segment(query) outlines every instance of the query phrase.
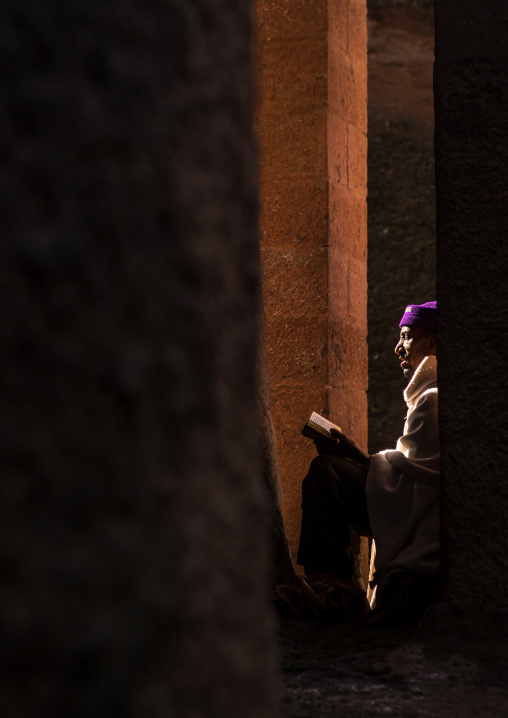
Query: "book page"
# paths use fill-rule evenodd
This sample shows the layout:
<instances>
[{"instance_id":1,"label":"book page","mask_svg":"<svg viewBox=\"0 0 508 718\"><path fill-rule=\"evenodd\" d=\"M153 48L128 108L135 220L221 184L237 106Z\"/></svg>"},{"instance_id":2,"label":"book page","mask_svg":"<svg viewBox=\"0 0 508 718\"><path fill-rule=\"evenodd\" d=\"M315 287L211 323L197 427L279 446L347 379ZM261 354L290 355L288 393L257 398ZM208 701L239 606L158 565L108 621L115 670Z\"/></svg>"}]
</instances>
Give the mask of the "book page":
<instances>
[{"instance_id":1,"label":"book page","mask_svg":"<svg viewBox=\"0 0 508 718\"><path fill-rule=\"evenodd\" d=\"M331 428L341 429L337 425L323 417L315 412L313 412L309 418L308 422L319 426L326 430L329 434Z\"/></svg>"}]
</instances>

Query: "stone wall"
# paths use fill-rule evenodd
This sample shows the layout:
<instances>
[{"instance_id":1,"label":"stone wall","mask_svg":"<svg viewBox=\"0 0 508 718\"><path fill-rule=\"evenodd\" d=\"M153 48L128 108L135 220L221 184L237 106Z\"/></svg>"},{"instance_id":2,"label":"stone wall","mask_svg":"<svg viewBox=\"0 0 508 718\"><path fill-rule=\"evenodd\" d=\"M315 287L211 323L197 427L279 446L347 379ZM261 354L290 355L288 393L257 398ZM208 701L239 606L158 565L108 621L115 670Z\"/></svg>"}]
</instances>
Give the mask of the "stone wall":
<instances>
[{"instance_id":1,"label":"stone wall","mask_svg":"<svg viewBox=\"0 0 508 718\"><path fill-rule=\"evenodd\" d=\"M3 198L1 255L2 325L1 540L0 643L2 714L5 718L41 716L181 716L270 716L275 714L274 654L268 592L267 521L259 467L255 367L259 289L257 160L252 132L253 101L250 8L246 2L145 3L8 0L0 10L2 188Z\"/></svg>"}]
</instances>

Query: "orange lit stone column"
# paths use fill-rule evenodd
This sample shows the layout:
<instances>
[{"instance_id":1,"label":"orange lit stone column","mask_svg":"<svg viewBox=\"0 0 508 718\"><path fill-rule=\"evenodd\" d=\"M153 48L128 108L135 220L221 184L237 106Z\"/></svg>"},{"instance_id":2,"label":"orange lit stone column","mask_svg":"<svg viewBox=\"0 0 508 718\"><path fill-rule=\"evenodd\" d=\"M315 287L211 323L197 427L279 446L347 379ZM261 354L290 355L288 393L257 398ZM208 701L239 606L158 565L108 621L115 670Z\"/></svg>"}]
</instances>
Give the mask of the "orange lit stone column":
<instances>
[{"instance_id":1,"label":"orange lit stone column","mask_svg":"<svg viewBox=\"0 0 508 718\"><path fill-rule=\"evenodd\" d=\"M301 483L316 448L299 434L306 417L313 410L333 416L342 427L366 445L367 430L365 393L367 377L366 320L366 21L365 2L328 0L259 0L256 4L258 33L257 46L259 74L258 127L261 155L261 231L267 341L271 371L274 419L280 456L284 519L294 558L298 544L301 516L300 499Z\"/></svg>"},{"instance_id":2,"label":"orange lit stone column","mask_svg":"<svg viewBox=\"0 0 508 718\"><path fill-rule=\"evenodd\" d=\"M328 61L328 114L327 119L329 210L329 252L328 261L329 283L328 333L329 339L329 409L331 418L366 449L367 445L367 400L366 393L368 382L367 327L367 208L366 204L367 170L367 33L365 0L329 0Z\"/></svg>"}]
</instances>

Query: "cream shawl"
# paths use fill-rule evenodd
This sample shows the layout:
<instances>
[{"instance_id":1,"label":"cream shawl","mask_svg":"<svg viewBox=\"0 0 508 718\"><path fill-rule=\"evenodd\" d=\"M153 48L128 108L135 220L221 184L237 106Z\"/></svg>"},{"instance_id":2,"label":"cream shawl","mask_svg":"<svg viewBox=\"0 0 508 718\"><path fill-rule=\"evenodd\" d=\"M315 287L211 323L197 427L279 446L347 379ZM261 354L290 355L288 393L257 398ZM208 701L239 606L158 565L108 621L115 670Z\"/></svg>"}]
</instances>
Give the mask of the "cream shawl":
<instances>
[{"instance_id":1,"label":"cream shawl","mask_svg":"<svg viewBox=\"0 0 508 718\"><path fill-rule=\"evenodd\" d=\"M408 571L424 576L433 576L439 568L439 517L440 455L438 423L437 361L435 356L428 356L422 361L404 392L404 396L408 409L403 436L398 440L396 449L381 452L372 457L367 479L367 503L372 531L376 546L376 572L375 581L379 584L391 571Z\"/></svg>"}]
</instances>

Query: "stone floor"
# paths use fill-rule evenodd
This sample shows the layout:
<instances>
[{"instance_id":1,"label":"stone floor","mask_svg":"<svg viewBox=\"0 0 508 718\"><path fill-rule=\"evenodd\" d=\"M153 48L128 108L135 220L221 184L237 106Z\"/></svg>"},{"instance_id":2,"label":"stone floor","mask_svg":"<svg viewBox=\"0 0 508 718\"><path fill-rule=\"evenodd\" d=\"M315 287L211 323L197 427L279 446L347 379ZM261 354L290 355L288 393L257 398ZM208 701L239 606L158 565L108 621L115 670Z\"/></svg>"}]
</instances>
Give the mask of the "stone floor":
<instances>
[{"instance_id":1,"label":"stone floor","mask_svg":"<svg viewBox=\"0 0 508 718\"><path fill-rule=\"evenodd\" d=\"M508 716L508 679L505 685L497 679L493 684L485 679L485 671L480 671L476 663L461 656L452 654L440 660L427 658L423 644L418 642L414 629L361 628L337 625L319 626L315 622L280 619L280 658L284 689L281 714L286 718L335 718L342 715L351 718L371 718L382 716L401 718L434 718L438 717L461 718L498 718Z\"/></svg>"}]
</instances>

